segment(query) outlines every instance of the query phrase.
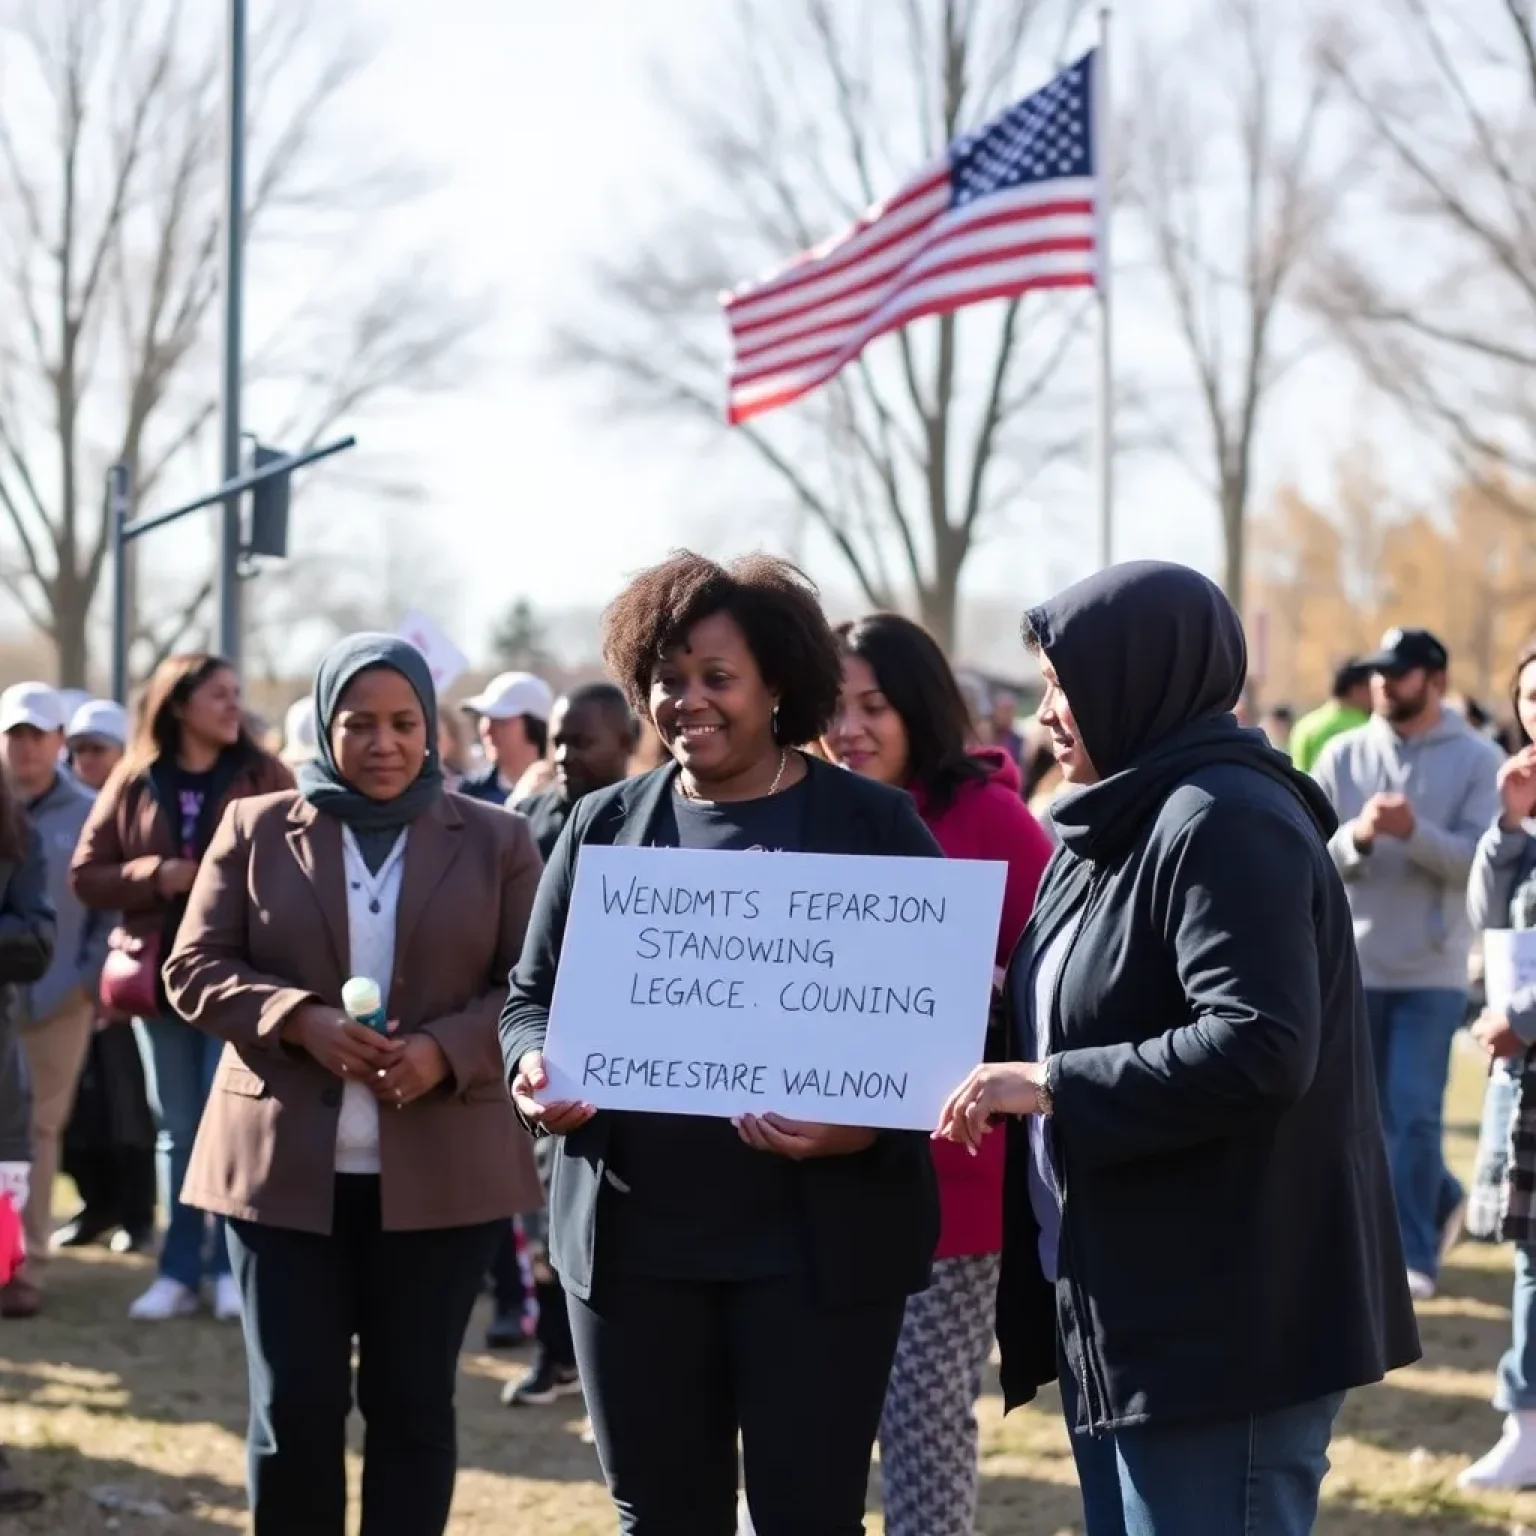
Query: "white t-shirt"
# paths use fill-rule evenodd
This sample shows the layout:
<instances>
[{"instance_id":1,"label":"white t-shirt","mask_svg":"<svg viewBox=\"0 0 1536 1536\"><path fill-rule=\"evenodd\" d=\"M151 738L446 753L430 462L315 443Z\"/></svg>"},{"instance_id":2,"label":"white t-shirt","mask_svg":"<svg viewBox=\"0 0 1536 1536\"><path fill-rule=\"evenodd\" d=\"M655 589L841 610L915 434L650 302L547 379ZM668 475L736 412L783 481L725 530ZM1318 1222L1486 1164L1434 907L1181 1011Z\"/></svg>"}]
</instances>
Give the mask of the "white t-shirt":
<instances>
[{"instance_id":1,"label":"white t-shirt","mask_svg":"<svg viewBox=\"0 0 1536 1536\"><path fill-rule=\"evenodd\" d=\"M394 964L397 910L408 832L403 831L378 873L370 872L350 828L343 828L351 975L372 978L379 986L381 1004L387 1011ZM379 1174L379 1103L366 1085L348 1081L343 1086L343 1098L338 1123L334 1165L337 1172L352 1174Z\"/></svg>"}]
</instances>

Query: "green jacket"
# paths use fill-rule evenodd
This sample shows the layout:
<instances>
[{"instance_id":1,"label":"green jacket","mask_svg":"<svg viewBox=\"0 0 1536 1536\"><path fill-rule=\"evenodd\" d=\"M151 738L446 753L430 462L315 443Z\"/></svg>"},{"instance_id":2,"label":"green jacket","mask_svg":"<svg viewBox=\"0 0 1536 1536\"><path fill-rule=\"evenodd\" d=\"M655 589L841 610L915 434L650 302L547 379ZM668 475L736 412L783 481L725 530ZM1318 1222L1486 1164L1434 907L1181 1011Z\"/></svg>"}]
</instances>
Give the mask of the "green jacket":
<instances>
[{"instance_id":1,"label":"green jacket","mask_svg":"<svg viewBox=\"0 0 1536 1536\"><path fill-rule=\"evenodd\" d=\"M1288 750L1294 765L1303 772L1311 773L1324 748L1334 737L1366 724L1369 718L1367 713L1333 699L1297 720L1289 739Z\"/></svg>"}]
</instances>

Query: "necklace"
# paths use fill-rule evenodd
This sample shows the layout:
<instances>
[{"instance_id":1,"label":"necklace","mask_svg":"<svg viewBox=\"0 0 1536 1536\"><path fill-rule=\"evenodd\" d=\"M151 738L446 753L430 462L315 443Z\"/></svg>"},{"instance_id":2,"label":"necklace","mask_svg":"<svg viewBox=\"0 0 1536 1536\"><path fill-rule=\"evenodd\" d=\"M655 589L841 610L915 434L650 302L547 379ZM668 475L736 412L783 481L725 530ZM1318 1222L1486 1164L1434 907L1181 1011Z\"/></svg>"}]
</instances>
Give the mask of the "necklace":
<instances>
[{"instance_id":1,"label":"necklace","mask_svg":"<svg viewBox=\"0 0 1536 1536\"><path fill-rule=\"evenodd\" d=\"M787 768L789 752L787 748L781 750L777 771L766 793L765 797L771 797L778 792ZM704 800L704 797L689 789L684 781L679 777L678 788L684 798L700 803L713 803Z\"/></svg>"}]
</instances>

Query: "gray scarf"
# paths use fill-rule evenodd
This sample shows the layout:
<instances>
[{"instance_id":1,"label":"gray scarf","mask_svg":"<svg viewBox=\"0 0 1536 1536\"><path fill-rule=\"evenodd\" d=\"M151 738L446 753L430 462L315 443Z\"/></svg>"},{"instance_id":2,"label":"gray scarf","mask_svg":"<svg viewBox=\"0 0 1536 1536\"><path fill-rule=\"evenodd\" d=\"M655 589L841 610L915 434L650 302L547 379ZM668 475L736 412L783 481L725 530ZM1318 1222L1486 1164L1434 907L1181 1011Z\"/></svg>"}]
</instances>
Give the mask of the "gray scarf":
<instances>
[{"instance_id":1,"label":"gray scarf","mask_svg":"<svg viewBox=\"0 0 1536 1536\"><path fill-rule=\"evenodd\" d=\"M298 771L298 786L303 796L319 811L338 820L351 829L371 869L379 869L402 832L436 803L443 793L443 777L438 754L437 701L430 669L423 655L407 641L384 633L360 633L345 638L332 647L319 664L314 684L317 756ZM331 742L331 725L346 689L361 672L383 666L402 674L411 685L424 711L428 752L416 780L398 797L386 801L374 800L352 786L340 773Z\"/></svg>"}]
</instances>

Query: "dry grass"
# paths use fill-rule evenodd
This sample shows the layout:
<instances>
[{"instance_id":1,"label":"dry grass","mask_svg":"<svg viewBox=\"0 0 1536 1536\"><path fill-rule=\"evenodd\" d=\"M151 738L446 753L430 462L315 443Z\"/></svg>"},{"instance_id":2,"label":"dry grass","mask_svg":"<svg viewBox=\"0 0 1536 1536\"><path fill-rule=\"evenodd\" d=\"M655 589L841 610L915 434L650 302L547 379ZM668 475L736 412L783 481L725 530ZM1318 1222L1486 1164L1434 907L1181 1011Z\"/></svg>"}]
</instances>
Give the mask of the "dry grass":
<instances>
[{"instance_id":1,"label":"dry grass","mask_svg":"<svg viewBox=\"0 0 1536 1536\"><path fill-rule=\"evenodd\" d=\"M237 1332L205 1322L135 1328L124 1321L124 1308L145 1279L144 1264L94 1254L59 1264L48 1314L30 1325L0 1325L0 1439L14 1446L21 1473L50 1492L44 1511L5 1523L9 1531L65 1536L116 1530L159 1536L210 1536L244 1529L242 1478L243 1365ZM1454 1473L1491 1443L1499 1421L1488 1404L1494 1366L1508 1335L1508 1257L1504 1251L1464 1247L1445 1278L1444 1295L1422 1309L1425 1363L1351 1399L1341 1423L1320 1531L1327 1536L1449 1536L1453 1533L1507 1533L1536 1523L1536 1495L1471 1500L1455 1493ZM464 1357L460 1390L463 1469L451 1531L461 1536L539 1529L546 1536L595 1536L615 1529L590 1451L578 1439L579 1410L504 1410L497 1402L501 1383L518 1364L471 1352ZM1053 1397L1003 1422L995 1396L984 1404L984 1482L979 1530L989 1536L1052 1536L1081 1529L1071 1459ZM1478 1063L1459 1058L1453 1095L1451 1144L1458 1166L1470 1163L1481 1082ZM159 1508L163 1513L136 1512L124 1502Z\"/></svg>"}]
</instances>

